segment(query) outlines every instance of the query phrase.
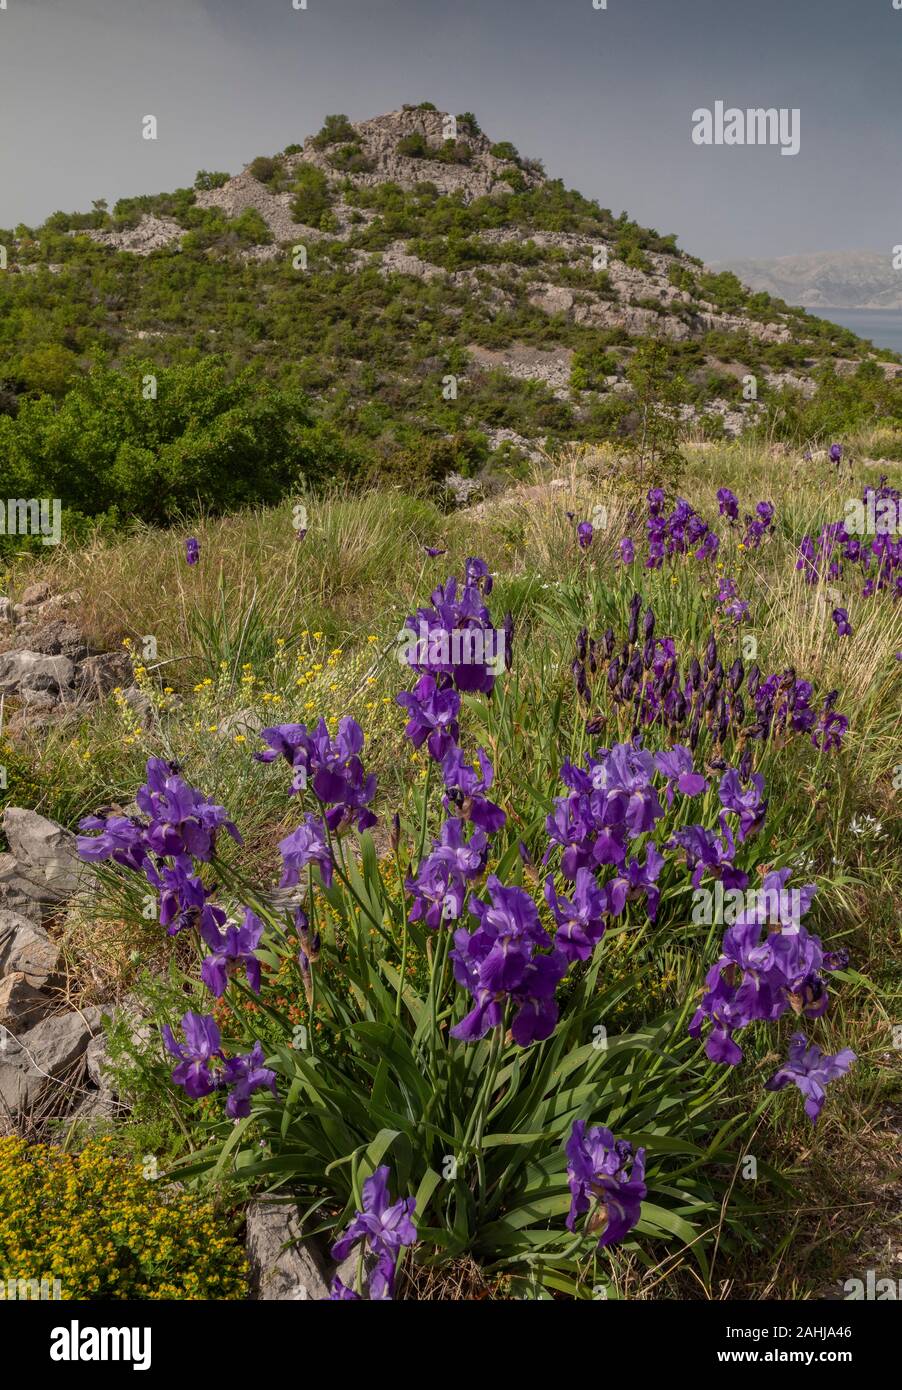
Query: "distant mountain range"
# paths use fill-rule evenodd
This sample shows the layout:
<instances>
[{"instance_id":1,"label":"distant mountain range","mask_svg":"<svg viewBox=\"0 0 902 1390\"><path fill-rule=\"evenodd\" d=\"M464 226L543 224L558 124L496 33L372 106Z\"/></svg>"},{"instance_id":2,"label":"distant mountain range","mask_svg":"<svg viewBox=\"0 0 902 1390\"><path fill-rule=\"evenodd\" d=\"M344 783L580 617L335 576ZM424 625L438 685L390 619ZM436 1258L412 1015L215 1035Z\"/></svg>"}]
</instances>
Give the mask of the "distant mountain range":
<instances>
[{"instance_id":1,"label":"distant mountain range","mask_svg":"<svg viewBox=\"0 0 902 1390\"><path fill-rule=\"evenodd\" d=\"M756 290L765 292L788 303L810 309L829 308L902 310L902 271L893 268L890 249L883 252L863 251L816 253L757 260L733 260L715 263L715 269L733 271L741 281Z\"/></svg>"}]
</instances>

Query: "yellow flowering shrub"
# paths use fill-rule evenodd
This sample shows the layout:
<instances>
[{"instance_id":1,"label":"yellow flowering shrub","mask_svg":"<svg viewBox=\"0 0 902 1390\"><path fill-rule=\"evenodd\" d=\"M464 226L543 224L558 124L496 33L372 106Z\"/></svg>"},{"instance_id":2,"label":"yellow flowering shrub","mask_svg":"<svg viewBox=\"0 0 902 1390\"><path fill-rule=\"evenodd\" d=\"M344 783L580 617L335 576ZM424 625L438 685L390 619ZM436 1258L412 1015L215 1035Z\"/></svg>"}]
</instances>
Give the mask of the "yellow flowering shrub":
<instances>
[{"instance_id":1,"label":"yellow flowering shrub","mask_svg":"<svg viewBox=\"0 0 902 1390\"><path fill-rule=\"evenodd\" d=\"M29 1145L16 1137L0 1138L0 1287L15 1279L58 1281L61 1299L240 1299L246 1296L246 1261L243 1249L207 1201L146 1178L139 1161L115 1156L109 1137L96 1140L74 1155L44 1144Z\"/></svg>"}]
</instances>

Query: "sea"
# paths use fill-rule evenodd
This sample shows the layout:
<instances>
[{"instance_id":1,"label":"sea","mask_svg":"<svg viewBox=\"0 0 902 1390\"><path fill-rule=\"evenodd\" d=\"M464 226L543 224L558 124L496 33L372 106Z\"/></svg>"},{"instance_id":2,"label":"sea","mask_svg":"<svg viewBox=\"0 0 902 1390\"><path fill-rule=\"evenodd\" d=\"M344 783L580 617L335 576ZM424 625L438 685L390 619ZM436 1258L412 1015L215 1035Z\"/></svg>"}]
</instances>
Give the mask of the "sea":
<instances>
[{"instance_id":1,"label":"sea","mask_svg":"<svg viewBox=\"0 0 902 1390\"><path fill-rule=\"evenodd\" d=\"M810 313L849 329L864 339L871 341L877 347L888 348L902 355L902 310L836 309L820 307L809 309Z\"/></svg>"}]
</instances>

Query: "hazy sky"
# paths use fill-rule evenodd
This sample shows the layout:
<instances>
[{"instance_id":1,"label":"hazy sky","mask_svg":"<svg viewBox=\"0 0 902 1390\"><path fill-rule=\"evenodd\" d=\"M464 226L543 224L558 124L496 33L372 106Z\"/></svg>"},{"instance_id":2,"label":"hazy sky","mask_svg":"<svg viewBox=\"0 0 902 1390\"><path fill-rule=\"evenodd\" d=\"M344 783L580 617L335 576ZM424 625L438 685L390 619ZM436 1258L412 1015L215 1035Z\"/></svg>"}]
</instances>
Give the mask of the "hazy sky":
<instances>
[{"instance_id":1,"label":"hazy sky","mask_svg":"<svg viewBox=\"0 0 902 1390\"><path fill-rule=\"evenodd\" d=\"M544 160L547 171L611 208L678 237L683 248L711 260L858 248L885 249L902 242L902 12L889 0L607 0L607 10L584 0L308 0L304 11L288 0L0 0L0 163L0 226L39 222L54 210L88 209L92 200L190 186L199 167L236 171L258 153L272 153L318 129L325 114L342 111L357 120L424 99L454 113L473 109L487 133ZM772 147L699 147L691 141L692 112L721 100L729 106L800 108L802 148L793 158ZM141 139L141 118L150 113L159 119L158 141Z\"/></svg>"}]
</instances>

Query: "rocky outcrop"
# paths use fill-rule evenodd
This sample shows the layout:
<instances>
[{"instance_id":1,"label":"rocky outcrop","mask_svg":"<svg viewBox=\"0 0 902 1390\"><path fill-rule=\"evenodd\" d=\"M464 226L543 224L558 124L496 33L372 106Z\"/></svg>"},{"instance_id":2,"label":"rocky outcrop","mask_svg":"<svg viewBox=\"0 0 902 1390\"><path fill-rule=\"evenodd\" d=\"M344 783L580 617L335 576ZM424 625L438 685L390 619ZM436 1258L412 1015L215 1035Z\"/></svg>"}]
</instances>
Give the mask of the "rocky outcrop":
<instances>
[{"instance_id":1,"label":"rocky outcrop","mask_svg":"<svg viewBox=\"0 0 902 1390\"><path fill-rule=\"evenodd\" d=\"M365 172L349 174L350 181L359 186L371 186L390 181L409 189L425 182L433 183L442 194L460 194L467 202L500 190L511 164L509 159L498 158L491 153L492 143L483 133L474 134L459 124L457 141L470 149L468 162L450 163L428 158L414 158L398 153L399 142L406 137L417 134L422 135L432 150L445 142L446 113L418 109L396 110L352 125L362 152L372 168ZM338 177L330 161L331 149L319 150L308 139L301 154L293 156L291 164L311 163L333 178ZM544 174L528 166L519 172L528 187L534 187L544 182Z\"/></svg>"},{"instance_id":2,"label":"rocky outcrop","mask_svg":"<svg viewBox=\"0 0 902 1390\"><path fill-rule=\"evenodd\" d=\"M4 732L15 734L23 729L41 727L83 705L105 698L114 688L130 686L133 679L130 660L124 651L101 653L94 651L70 614L80 601L78 592L53 596L46 583L36 583L25 589L18 604L5 597L0 598L0 695L5 697Z\"/></svg>"},{"instance_id":3,"label":"rocky outcrop","mask_svg":"<svg viewBox=\"0 0 902 1390\"><path fill-rule=\"evenodd\" d=\"M53 909L70 897L87 879L88 871L77 855L74 835L52 821L26 808L7 807L3 814L2 824L17 871L17 880L27 886L25 891L45 910Z\"/></svg>"},{"instance_id":4,"label":"rocky outcrop","mask_svg":"<svg viewBox=\"0 0 902 1390\"><path fill-rule=\"evenodd\" d=\"M70 235L85 236L99 244L113 250L129 252L143 257L182 239L186 232L174 219L158 217L152 214L145 214L135 227L120 232L91 229L80 230Z\"/></svg>"},{"instance_id":5,"label":"rocky outcrop","mask_svg":"<svg viewBox=\"0 0 902 1390\"><path fill-rule=\"evenodd\" d=\"M73 834L30 809L7 807L3 815L3 829L11 849L0 856L0 1134L45 1112L58 1116L77 1110L96 1099L112 1102L110 1087L82 1080L82 1058L102 1027L99 1008L76 1010L66 1007L59 986L62 972L60 949L53 937L52 920L71 896L90 885L90 871L78 860Z\"/></svg>"},{"instance_id":6,"label":"rocky outcrop","mask_svg":"<svg viewBox=\"0 0 902 1390\"><path fill-rule=\"evenodd\" d=\"M569 375L538 363L534 372L514 360L527 345L513 340L511 325L497 341L505 349L498 367L511 377L544 382L559 400L569 402L576 425L597 408L599 394L632 395L625 368L636 338L660 337L680 345L715 333L734 339L740 360L745 338L767 345L809 341L813 357L822 360L822 341L776 301L762 314L737 294L733 313L722 307L731 303L708 278L713 268L670 247L667 240L618 223L588 204L568 225L587 227L586 232L545 230L526 219L505 195L540 190L548 182L539 162L521 158L509 144L496 145L472 123L422 105L347 124L337 141L322 148L316 135L272 159L256 161L217 187L194 191L196 208L217 210L231 220L253 210L267 227L259 245L249 245L246 237L226 239L214 254L230 257L253 278L256 266L280 260L291 264L295 246L305 246L314 273L363 274L374 269L382 279L402 277L449 289L448 316L492 323L523 310L524 305L577 328L616 335L612 350L618 369L606 383L570 388ZM391 240L367 235L375 222L386 232L392 224L383 207L357 205L354 191L390 184L409 190L426 188L466 204L492 198L499 216L473 217L473 229L459 235L467 244L466 255L427 254L415 240L417 222ZM27 710L17 721L40 725L73 696L94 698L122 680L111 664L76 673L71 683L40 684L54 679L51 671L34 667L33 654L64 655L78 664L96 654L73 655L71 638L59 637L59 650L19 640L16 647L27 657L0 677L0 692L20 693ZM133 229L79 231L103 247L138 255L179 244L186 231L173 218L148 214ZM296 220L297 176L315 169L325 177L327 194L317 228ZM727 410L711 399L692 418L719 416L729 436L748 428L758 412L739 401ZM590 332L557 334L557 352L564 353L590 339ZM11 610L0 599L0 622L24 619L27 596ZM457 227L425 233L447 252ZM378 389L402 386L403 374L386 366ZM815 389L814 360L798 365L795 375ZM167 338L161 330L118 326L129 335ZM443 328L437 358L445 359L453 337ZM856 370L860 362L831 360L838 373ZM902 373L902 363L879 363L887 377ZM490 423L473 413L466 426L486 430ZM714 379L697 382L706 392L718 389ZM862 344L861 357L874 362L873 352Z\"/></svg>"},{"instance_id":7,"label":"rocky outcrop","mask_svg":"<svg viewBox=\"0 0 902 1390\"><path fill-rule=\"evenodd\" d=\"M68 1086L69 1074L85 1052L91 1039L101 1026L100 1009L92 1008L81 1012L68 1012L49 1017L14 1036L11 1030L3 1030L0 1052L0 1119L5 1109L11 1119L29 1114L53 1093L59 1102L54 1108L61 1114L83 1099L84 1088Z\"/></svg>"}]
</instances>

